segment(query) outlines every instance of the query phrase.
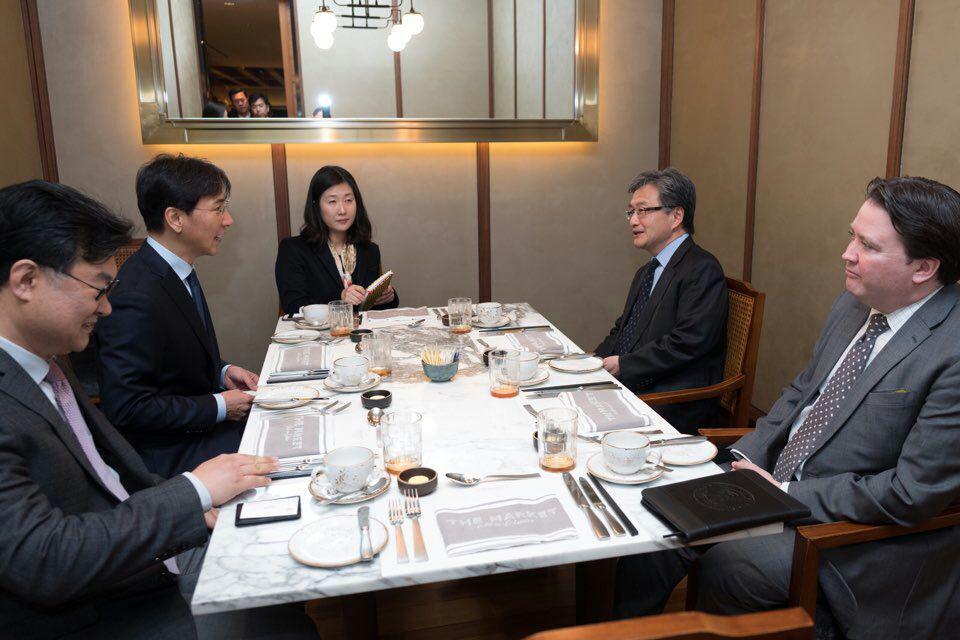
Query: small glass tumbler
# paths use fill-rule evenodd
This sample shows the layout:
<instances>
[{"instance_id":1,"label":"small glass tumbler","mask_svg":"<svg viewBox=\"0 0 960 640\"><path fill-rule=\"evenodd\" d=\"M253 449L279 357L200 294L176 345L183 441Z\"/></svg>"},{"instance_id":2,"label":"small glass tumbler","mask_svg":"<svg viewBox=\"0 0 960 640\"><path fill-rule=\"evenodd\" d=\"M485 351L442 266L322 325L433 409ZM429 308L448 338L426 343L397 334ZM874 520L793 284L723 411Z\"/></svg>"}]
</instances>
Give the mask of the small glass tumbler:
<instances>
[{"instance_id":1,"label":"small glass tumbler","mask_svg":"<svg viewBox=\"0 0 960 640\"><path fill-rule=\"evenodd\" d=\"M392 361L393 335L385 332L376 332L362 336L361 341L362 352L370 359L370 370L382 377L388 377L392 372Z\"/></svg>"},{"instance_id":2,"label":"small glass tumbler","mask_svg":"<svg viewBox=\"0 0 960 640\"><path fill-rule=\"evenodd\" d=\"M490 392L493 397L506 398L518 396L519 391L519 370L520 362L516 351L499 352L493 351L488 354L490 387Z\"/></svg>"},{"instance_id":3,"label":"small glass tumbler","mask_svg":"<svg viewBox=\"0 0 960 640\"><path fill-rule=\"evenodd\" d=\"M331 329L331 336L338 337L346 337L353 329L354 320L353 317L353 307L351 303L343 300L330 301L328 305L329 312L328 316Z\"/></svg>"},{"instance_id":4,"label":"small glass tumbler","mask_svg":"<svg viewBox=\"0 0 960 640\"><path fill-rule=\"evenodd\" d=\"M469 333L472 329L471 325L473 313L473 307L471 298L450 298L447 306L449 318L449 325L452 332L456 334L462 334Z\"/></svg>"},{"instance_id":5,"label":"small glass tumbler","mask_svg":"<svg viewBox=\"0 0 960 640\"><path fill-rule=\"evenodd\" d=\"M541 410L537 414L537 421L540 465L542 469L552 472L568 471L574 468L576 464L576 441L578 418L578 412L574 409L559 407L554 407Z\"/></svg>"},{"instance_id":6,"label":"small glass tumbler","mask_svg":"<svg viewBox=\"0 0 960 640\"><path fill-rule=\"evenodd\" d=\"M419 412L407 411L396 411L384 414L381 419L380 424L383 446L383 457L386 470L392 474L398 474L403 470L422 466L422 416Z\"/></svg>"}]
</instances>

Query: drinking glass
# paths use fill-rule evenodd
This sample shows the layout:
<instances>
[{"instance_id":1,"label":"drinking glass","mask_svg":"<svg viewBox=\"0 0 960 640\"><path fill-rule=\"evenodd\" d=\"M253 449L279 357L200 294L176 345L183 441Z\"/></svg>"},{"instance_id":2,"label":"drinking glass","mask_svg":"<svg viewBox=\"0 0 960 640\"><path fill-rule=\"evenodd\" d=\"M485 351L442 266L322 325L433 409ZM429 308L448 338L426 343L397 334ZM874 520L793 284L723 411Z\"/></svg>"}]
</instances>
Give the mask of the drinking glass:
<instances>
[{"instance_id":1,"label":"drinking glass","mask_svg":"<svg viewBox=\"0 0 960 640\"><path fill-rule=\"evenodd\" d=\"M576 463L576 441L578 414L577 410L561 407L554 407L541 410L537 414L540 465L545 471L557 472L568 471L574 468Z\"/></svg>"},{"instance_id":2,"label":"drinking glass","mask_svg":"<svg viewBox=\"0 0 960 640\"><path fill-rule=\"evenodd\" d=\"M449 325L452 332L456 334L462 334L471 332L471 324L473 312L473 307L471 298L452 298L448 300L447 306L449 318Z\"/></svg>"},{"instance_id":3,"label":"drinking glass","mask_svg":"<svg viewBox=\"0 0 960 640\"><path fill-rule=\"evenodd\" d=\"M328 303L329 311L328 317L331 330L331 336L338 337L343 337L348 335L353 328L353 307L351 303L343 300L335 300Z\"/></svg>"},{"instance_id":4,"label":"drinking glass","mask_svg":"<svg viewBox=\"0 0 960 640\"><path fill-rule=\"evenodd\" d=\"M392 372L392 359L393 335L385 332L377 332L362 336L361 347L363 352L370 360L370 370L382 377L388 377Z\"/></svg>"},{"instance_id":5,"label":"drinking glass","mask_svg":"<svg viewBox=\"0 0 960 640\"><path fill-rule=\"evenodd\" d=\"M490 386L490 392L493 397L506 398L517 396L519 392L519 370L520 362L516 351L500 353L494 351L488 354Z\"/></svg>"},{"instance_id":6,"label":"drinking glass","mask_svg":"<svg viewBox=\"0 0 960 640\"><path fill-rule=\"evenodd\" d=\"M383 457L386 470L392 474L397 474L406 469L422 466L422 416L419 412L407 411L393 411L383 415L380 422L383 446Z\"/></svg>"}]
</instances>

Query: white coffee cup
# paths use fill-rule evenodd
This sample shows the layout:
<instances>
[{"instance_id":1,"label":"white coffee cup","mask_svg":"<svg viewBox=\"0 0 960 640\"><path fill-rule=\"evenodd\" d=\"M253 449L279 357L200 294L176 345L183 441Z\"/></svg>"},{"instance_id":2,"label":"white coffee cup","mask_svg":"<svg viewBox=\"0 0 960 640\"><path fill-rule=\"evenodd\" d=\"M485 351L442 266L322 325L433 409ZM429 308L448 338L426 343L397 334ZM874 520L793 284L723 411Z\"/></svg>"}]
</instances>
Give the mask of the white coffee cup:
<instances>
[{"instance_id":1,"label":"white coffee cup","mask_svg":"<svg viewBox=\"0 0 960 640\"><path fill-rule=\"evenodd\" d=\"M500 321L502 314L502 304L495 302L486 302L476 305L477 316L480 324L487 325L493 325Z\"/></svg>"},{"instance_id":2,"label":"white coffee cup","mask_svg":"<svg viewBox=\"0 0 960 640\"><path fill-rule=\"evenodd\" d=\"M334 449L326 454L324 465L313 473L314 479L322 472L332 488L339 493L349 493L362 490L368 483L374 468L375 457L373 451L365 447L355 446L347 446Z\"/></svg>"},{"instance_id":3,"label":"white coffee cup","mask_svg":"<svg viewBox=\"0 0 960 640\"><path fill-rule=\"evenodd\" d=\"M650 441L644 434L628 431L606 433L602 439L602 455L607 467L616 473L624 475L630 475L638 472L644 465L650 451Z\"/></svg>"},{"instance_id":4,"label":"white coffee cup","mask_svg":"<svg viewBox=\"0 0 960 640\"><path fill-rule=\"evenodd\" d=\"M360 384L369 370L370 360L365 356L348 356L339 358L334 361L333 374L335 380L346 386L355 386Z\"/></svg>"},{"instance_id":5,"label":"white coffee cup","mask_svg":"<svg viewBox=\"0 0 960 640\"><path fill-rule=\"evenodd\" d=\"M519 362L519 381L529 380L535 377L539 369L540 355L536 352L521 350L513 350L512 353L517 355Z\"/></svg>"},{"instance_id":6,"label":"white coffee cup","mask_svg":"<svg viewBox=\"0 0 960 640\"><path fill-rule=\"evenodd\" d=\"M328 317L328 306L325 304L315 304L306 306L300 308L300 312L305 320L309 323L319 325L325 323Z\"/></svg>"}]
</instances>

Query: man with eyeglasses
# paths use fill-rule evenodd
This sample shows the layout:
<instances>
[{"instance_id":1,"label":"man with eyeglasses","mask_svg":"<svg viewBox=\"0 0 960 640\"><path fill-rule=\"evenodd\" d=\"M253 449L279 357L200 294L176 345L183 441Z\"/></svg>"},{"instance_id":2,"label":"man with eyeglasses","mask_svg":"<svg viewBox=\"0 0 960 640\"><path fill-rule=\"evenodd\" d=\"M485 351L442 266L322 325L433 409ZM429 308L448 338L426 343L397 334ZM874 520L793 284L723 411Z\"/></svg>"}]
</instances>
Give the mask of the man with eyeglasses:
<instances>
[{"instance_id":1,"label":"man with eyeglasses","mask_svg":"<svg viewBox=\"0 0 960 640\"><path fill-rule=\"evenodd\" d=\"M0 523L0 636L13 638L106 637L196 638L194 622L178 587L179 553L203 545L217 513L212 509L244 491L269 484L266 474L277 468L276 459L238 454L218 456L167 480L149 472L134 449L81 392L64 356L85 349L96 324L112 312L107 296L117 283L114 254L129 238L131 225L88 197L64 185L35 181L0 188Z\"/></svg>"},{"instance_id":2,"label":"man with eyeglasses","mask_svg":"<svg viewBox=\"0 0 960 640\"><path fill-rule=\"evenodd\" d=\"M674 167L659 171L644 171L633 180L628 190L631 195L630 206L626 213L634 247L650 253L651 259L636 272L628 292L625 308L608 335L595 350L606 369L633 391L648 393L706 386L722 381L726 342L727 289L722 268L714 256L693 241L696 194L693 182ZM656 411L681 432L690 433L715 422L719 404L714 398L689 403L657 406Z\"/></svg>"},{"instance_id":3,"label":"man with eyeglasses","mask_svg":"<svg viewBox=\"0 0 960 640\"><path fill-rule=\"evenodd\" d=\"M253 401L247 390L257 389L258 375L222 360L210 311L194 267L198 257L216 255L223 237L233 220L227 206L231 185L223 170L202 159L163 154L154 158L139 170L136 181L138 205L149 235L143 245L119 270L122 284L112 296L113 313L98 324L97 334L102 410L140 452L149 470L169 478L219 453L238 451L245 419Z\"/></svg>"}]
</instances>

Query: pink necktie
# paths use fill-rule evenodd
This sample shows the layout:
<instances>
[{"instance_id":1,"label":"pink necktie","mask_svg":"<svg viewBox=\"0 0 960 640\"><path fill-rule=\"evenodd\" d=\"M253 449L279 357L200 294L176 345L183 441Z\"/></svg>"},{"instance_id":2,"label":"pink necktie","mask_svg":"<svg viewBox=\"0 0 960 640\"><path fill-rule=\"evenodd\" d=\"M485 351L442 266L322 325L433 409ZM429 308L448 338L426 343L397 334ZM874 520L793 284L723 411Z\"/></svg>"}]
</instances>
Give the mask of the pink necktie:
<instances>
[{"instance_id":1,"label":"pink necktie","mask_svg":"<svg viewBox=\"0 0 960 640\"><path fill-rule=\"evenodd\" d=\"M117 475L108 466L98 452L91 433L83 417L75 398L73 391L65 377L63 372L55 361L51 359L49 372L44 379L52 386L56 402L78 440L84 453L102 482L118 500L123 501L128 498L129 494L120 481ZM180 574L174 558L169 558L163 562L171 573Z\"/></svg>"}]
</instances>

